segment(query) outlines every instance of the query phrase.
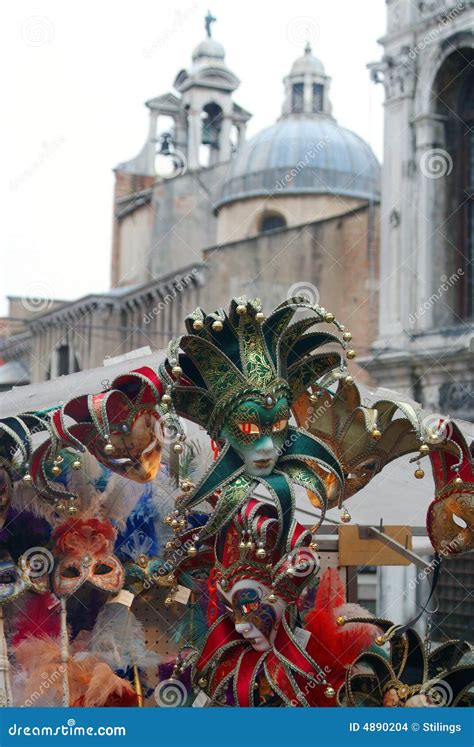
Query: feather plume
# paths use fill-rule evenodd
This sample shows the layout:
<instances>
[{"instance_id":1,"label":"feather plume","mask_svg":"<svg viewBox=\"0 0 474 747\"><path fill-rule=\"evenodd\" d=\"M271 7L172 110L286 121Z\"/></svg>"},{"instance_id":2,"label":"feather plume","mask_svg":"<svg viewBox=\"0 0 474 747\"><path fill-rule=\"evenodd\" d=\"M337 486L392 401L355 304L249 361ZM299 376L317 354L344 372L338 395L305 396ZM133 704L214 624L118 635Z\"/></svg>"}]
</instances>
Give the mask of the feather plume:
<instances>
[{"instance_id":1,"label":"feather plume","mask_svg":"<svg viewBox=\"0 0 474 747\"><path fill-rule=\"evenodd\" d=\"M159 661L158 655L150 651L146 647L143 627L130 610L123 604L112 602L105 605L98 615L92 633L90 648L90 653L106 663L115 671L124 671L135 666L141 669L146 669L150 667L156 667Z\"/></svg>"},{"instance_id":2,"label":"feather plume","mask_svg":"<svg viewBox=\"0 0 474 747\"><path fill-rule=\"evenodd\" d=\"M27 595L15 618L14 623L15 631L11 640L13 646L17 646L23 640L29 636L40 638L54 637L59 636L60 630L60 621L58 600L50 593L38 594Z\"/></svg>"},{"instance_id":3,"label":"feather plume","mask_svg":"<svg viewBox=\"0 0 474 747\"><path fill-rule=\"evenodd\" d=\"M117 676L105 662L98 662L92 658L90 672L91 676L82 703L85 707L122 706L138 706L137 696L132 686L128 681ZM87 666L89 660L85 660L84 666Z\"/></svg>"}]
</instances>

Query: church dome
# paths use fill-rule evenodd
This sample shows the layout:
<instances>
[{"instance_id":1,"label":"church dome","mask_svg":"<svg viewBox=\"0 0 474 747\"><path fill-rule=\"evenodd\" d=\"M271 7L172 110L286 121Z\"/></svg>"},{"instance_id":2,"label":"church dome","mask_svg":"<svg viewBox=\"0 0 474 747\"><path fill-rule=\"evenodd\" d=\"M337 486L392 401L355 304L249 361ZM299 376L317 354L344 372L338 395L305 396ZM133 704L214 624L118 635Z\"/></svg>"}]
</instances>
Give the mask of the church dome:
<instances>
[{"instance_id":1,"label":"church dome","mask_svg":"<svg viewBox=\"0 0 474 747\"><path fill-rule=\"evenodd\" d=\"M265 129L243 144L232 163L216 207L239 200L257 196L307 194L333 194L365 199L377 199L379 195L380 166L370 146L361 138L351 131L338 125L331 117L299 114L282 118L273 125Z\"/></svg>"},{"instance_id":2,"label":"church dome","mask_svg":"<svg viewBox=\"0 0 474 747\"><path fill-rule=\"evenodd\" d=\"M312 54L311 46L307 45L303 55L295 60L290 71L290 76L301 76L307 73L318 75L325 76L325 70L322 62Z\"/></svg>"},{"instance_id":3,"label":"church dome","mask_svg":"<svg viewBox=\"0 0 474 747\"><path fill-rule=\"evenodd\" d=\"M197 45L192 54L192 60L195 61L205 58L211 58L223 60L225 56L225 50L222 44L221 44L211 37L207 37Z\"/></svg>"}]
</instances>

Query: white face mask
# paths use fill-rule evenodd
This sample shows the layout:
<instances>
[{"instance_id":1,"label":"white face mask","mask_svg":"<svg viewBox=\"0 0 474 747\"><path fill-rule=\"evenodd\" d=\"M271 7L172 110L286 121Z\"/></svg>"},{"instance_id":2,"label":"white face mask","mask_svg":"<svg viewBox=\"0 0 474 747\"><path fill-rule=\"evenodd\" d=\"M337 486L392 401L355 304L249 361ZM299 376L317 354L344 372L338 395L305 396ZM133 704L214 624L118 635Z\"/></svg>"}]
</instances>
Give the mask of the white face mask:
<instances>
[{"instance_id":1,"label":"white face mask","mask_svg":"<svg viewBox=\"0 0 474 747\"><path fill-rule=\"evenodd\" d=\"M226 593L221 589L221 594L225 601L227 609L233 617L236 631L246 640L250 642L254 650L261 652L268 650L273 645L286 605L284 601L279 598L274 602L269 602L268 598L271 592L270 588L252 579L243 579L235 583Z\"/></svg>"}]
</instances>

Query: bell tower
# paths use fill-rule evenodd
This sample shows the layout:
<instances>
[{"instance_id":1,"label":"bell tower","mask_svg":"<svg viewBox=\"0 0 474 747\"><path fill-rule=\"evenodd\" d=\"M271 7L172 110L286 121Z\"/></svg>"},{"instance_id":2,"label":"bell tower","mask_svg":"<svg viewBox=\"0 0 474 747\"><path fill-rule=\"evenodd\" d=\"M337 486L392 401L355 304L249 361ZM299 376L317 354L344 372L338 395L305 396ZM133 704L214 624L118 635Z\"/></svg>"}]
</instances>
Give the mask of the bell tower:
<instances>
[{"instance_id":1,"label":"bell tower","mask_svg":"<svg viewBox=\"0 0 474 747\"><path fill-rule=\"evenodd\" d=\"M250 114L233 102L232 95L240 83L239 79L225 64L225 49L212 35L212 24L216 20L209 11L205 19L206 37L197 45L192 54L192 63L189 70L184 69L179 72L174 82L174 87L181 95L181 108L186 124L185 143L188 168L195 169L230 160L233 151L245 139L245 130Z\"/></svg>"}]
</instances>

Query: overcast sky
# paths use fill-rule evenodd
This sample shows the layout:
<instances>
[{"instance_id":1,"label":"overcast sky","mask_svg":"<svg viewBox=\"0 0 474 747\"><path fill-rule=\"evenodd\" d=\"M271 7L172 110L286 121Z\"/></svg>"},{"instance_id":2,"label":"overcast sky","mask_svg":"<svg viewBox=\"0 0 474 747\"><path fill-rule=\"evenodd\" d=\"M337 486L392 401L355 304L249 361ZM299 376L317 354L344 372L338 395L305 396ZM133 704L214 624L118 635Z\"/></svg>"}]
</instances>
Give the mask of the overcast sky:
<instances>
[{"instance_id":1,"label":"overcast sky","mask_svg":"<svg viewBox=\"0 0 474 747\"><path fill-rule=\"evenodd\" d=\"M209 0L159 0L83 0L79 3L56 0L4 2L0 27L3 89L0 99L1 129L0 314L6 312L5 295L48 295L58 298L72 298L109 289L112 209L113 166L136 155L145 140L148 123L143 101L170 90L177 71L190 65L191 51L204 36L203 18L209 7L217 19L212 33L226 48L226 62L242 81L234 100L253 113L249 129L250 136L279 117L283 91L282 79L309 39L332 79L331 96L335 118L370 142L379 159L382 152L382 88L370 82L366 64L381 57L378 41L385 29L385 0L312 0L294 0L290 2Z\"/></svg>"}]
</instances>

